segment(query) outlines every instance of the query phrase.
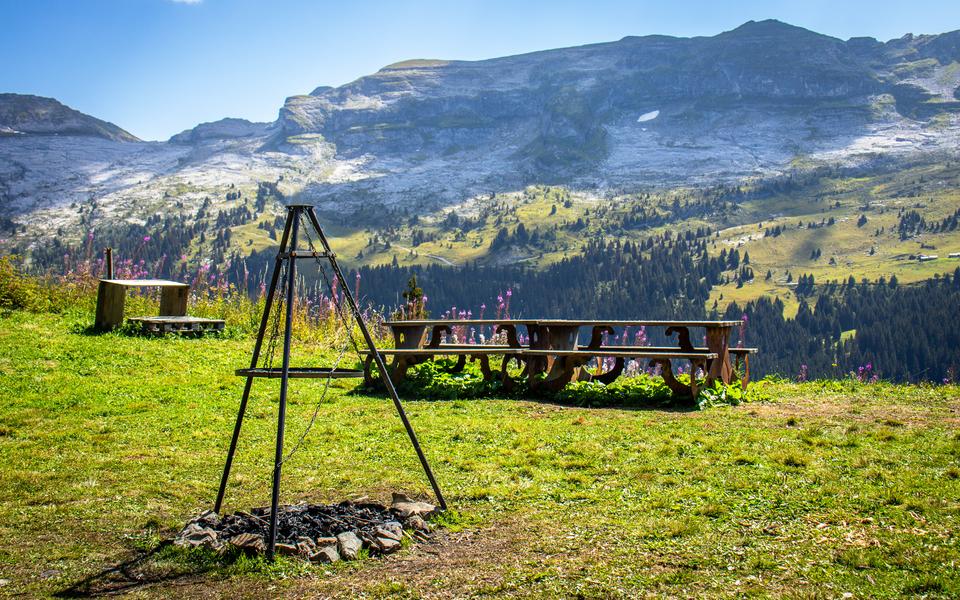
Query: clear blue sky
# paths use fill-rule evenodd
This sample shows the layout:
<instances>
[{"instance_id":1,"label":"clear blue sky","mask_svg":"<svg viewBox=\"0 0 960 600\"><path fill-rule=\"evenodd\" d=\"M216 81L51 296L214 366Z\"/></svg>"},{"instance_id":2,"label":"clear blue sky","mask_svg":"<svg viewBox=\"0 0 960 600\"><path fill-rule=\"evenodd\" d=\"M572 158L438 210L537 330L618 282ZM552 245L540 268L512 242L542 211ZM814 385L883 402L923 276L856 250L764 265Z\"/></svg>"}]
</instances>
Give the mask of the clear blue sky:
<instances>
[{"instance_id":1,"label":"clear blue sky","mask_svg":"<svg viewBox=\"0 0 960 600\"><path fill-rule=\"evenodd\" d=\"M870 36L886 41L906 33L937 33L960 28L960 1L806 0L725 1L555 0L337 1L309 0L0 0L0 91L52 96L79 110L114 123L145 139L161 139L202 122L231 116L271 122L286 96L308 92L320 85L341 85L396 61L412 58L478 59L655 33L682 36L713 35L752 19L774 18L837 37Z\"/></svg>"}]
</instances>

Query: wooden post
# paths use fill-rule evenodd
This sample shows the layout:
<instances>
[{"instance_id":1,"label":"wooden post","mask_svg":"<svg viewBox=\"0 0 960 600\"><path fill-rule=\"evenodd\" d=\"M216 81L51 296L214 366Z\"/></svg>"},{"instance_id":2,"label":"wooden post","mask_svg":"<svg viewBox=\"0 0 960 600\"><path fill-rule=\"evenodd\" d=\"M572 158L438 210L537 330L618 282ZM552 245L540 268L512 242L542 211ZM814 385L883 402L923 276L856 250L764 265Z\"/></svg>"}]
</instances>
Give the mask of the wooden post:
<instances>
[{"instance_id":1,"label":"wooden post","mask_svg":"<svg viewBox=\"0 0 960 600\"><path fill-rule=\"evenodd\" d=\"M184 285L182 286L164 286L161 292L160 307L159 316L186 316L187 310L187 303L189 291L189 286Z\"/></svg>"},{"instance_id":2,"label":"wooden post","mask_svg":"<svg viewBox=\"0 0 960 600\"><path fill-rule=\"evenodd\" d=\"M96 328L104 330L110 330L122 324L123 320L126 290L124 286L101 280L98 287L98 291L95 324Z\"/></svg>"},{"instance_id":3,"label":"wooden post","mask_svg":"<svg viewBox=\"0 0 960 600\"><path fill-rule=\"evenodd\" d=\"M113 258L112 247L105 248L105 265L106 279L114 279L114 273Z\"/></svg>"}]
</instances>

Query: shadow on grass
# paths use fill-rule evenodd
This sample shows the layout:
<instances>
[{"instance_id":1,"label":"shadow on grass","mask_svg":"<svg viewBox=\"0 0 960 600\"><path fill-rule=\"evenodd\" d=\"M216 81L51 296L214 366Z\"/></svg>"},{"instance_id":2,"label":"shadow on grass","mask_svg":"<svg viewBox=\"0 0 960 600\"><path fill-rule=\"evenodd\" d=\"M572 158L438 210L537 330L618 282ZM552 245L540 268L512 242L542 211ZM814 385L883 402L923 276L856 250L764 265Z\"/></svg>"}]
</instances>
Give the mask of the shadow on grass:
<instances>
[{"instance_id":1,"label":"shadow on grass","mask_svg":"<svg viewBox=\"0 0 960 600\"><path fill-rule=\"evenodd\" d=\"M159 339L179 338L194 339L208 338L223 339L242 335L230 328L226 331L192 331L160 333L144 331L142 327L133 323L126 323L114 329L104 329L89 323L76 323L69 329L72 334L88 337L116 336L154 340Z\"/></svg>"},{"instance_id":2,"label":"shadow on grass","mask_svg":"<svg viewBox=\"0 0 960 600\"><path fill-rule=\"evenodd\" d=\"M500 389L464 397L458 397L453 395L425 394L419 389L413 386L401 386L397 391L402 402L477 402L511 400L575 409L603 409L637 411L652 411L678 413L696 412L700 410L694 401L688 398L656 397L646 400L636 399L623 403L601 399L589 399L575 393L562 397L558 394L546 394L524 393L525 386L520 386L519 390L507 391ZM346 395L390 399L383 386L372 387L361 385L346 392Z\"/></svg>"},{"instance_id":3,"label":"shadow on grass","mask_svg":"<svg viewBox=\"0 0 960 600\"><path fill-rule=\"evenodd\" d=\"M127 593L152 585L176 581L207 573L214 568L208 564L195 564L185 568L182 563L161 568L157 563L163 556L166 550L173 547L171 540L164 540L151 549L125 561L107 568L55 593L53 597L68 598L109 596Z\"/></svg>"}]
</instances>

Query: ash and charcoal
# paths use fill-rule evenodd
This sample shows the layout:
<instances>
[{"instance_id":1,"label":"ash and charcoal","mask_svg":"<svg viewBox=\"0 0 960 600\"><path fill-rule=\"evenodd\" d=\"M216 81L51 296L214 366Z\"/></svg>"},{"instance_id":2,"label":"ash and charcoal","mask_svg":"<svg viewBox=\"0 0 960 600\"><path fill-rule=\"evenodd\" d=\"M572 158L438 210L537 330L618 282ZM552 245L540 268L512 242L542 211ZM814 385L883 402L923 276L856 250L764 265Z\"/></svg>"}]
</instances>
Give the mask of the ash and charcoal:
<instances>
[{"instance_id":1,"label":"ash and charcoal","mask_svg":"<svg viewBox=\"0 0 960 600\"><path fill-rule=\"evenodd\" d=\"M279 507L277 534L275 549L277 554L296 556L315 562L331 563L341 560L355 560L363 548L367 548L371 555L384 555L400 550L404 535L416 541L426 541L432 528L426 520L438 512L437 507L429 503L414 501L402 494L395 493L390 507L361 500L329 505L301 504ZM222 517L211 511L207 511L190 521L173 542L185 547L206 547L223 552L235 547L247 552L262 553L266 551L269 532L270 508L256 508L248 512L241 511Z\"/></svg>"}]
</instances>

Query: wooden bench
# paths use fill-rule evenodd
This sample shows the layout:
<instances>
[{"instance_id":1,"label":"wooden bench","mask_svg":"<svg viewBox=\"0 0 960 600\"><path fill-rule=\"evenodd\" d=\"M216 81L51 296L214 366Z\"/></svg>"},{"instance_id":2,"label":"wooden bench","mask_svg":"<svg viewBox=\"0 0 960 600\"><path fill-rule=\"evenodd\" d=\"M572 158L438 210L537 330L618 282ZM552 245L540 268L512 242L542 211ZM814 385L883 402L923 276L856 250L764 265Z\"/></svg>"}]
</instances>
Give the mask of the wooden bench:
<instances>
[{"instance_id":1,"label":"wooden bench","mask_svg":"<svg viewBox=\"0 0 960 600\"><path fill-rule=\"evenodd\" d=\"M699 392L696 380L696 371L701 370L706 374L708 370L708 361L718 358L718 354L706 350L702 351L684 352L676 349L649 352L645 347L623 348L600 347L571 350L525 350L522 356L552 356L555 360L554 365L543 380L535 382L533 387L556 392L572 381L581 380L595 380L606 384L611 383L621 375L626 359L650 359L649 367L659 366L665 383L677 397L695 398ZM614 369L602 374L591 374L584 367L595 358L616 358ZM675 360L690 361L690 384L684 384L675 377L672 363Z\"/></svg>"},{"instance_id":2,"label":"wooden bench","mask_svg":"<svg viewBox=\"0 0 960 600\"><path fill-rule=\"evenodd\" d=\"M734 357L735 361L733 368L734 373L741 382L741 386L745 388L749 384L750 378L749 356L758 352L758 348L729 347L727 352ZM678 351L676 347L656 346L603 346L604 349L623 351L639 351L645 356L653 354L670 353ZM619 374L625 366L618 358L617 364L613 369ZM707 347L691 347L694 352L710 352Z\"/></svg>"},{"instance_id":3,"label":"wooden bench","mask_svg":"<svg viewBox=\"0 0 960 600\"><path fill-rule=\"evenodd\" d=\"M225 321L218 319L211 319L189 316L159 316L155 317L132 317L127 320L131 322L140 324L143 332L153 334L161 335L169 333L199 333L207 331L224 331Z\"/></svg>"},{"instance_id":4,"label":"wooden bench","mask_svg":"<svg viewBox=\"0 0 960 600\"><path fill-rule=\"evenodd\" d=\"M196 332L210 330L222 331L224 327L224 320L186 316L187 304L190 288L188 284L174 281L154 279L135 280L101 279L98 286L95 325L97 329L108 331L120 326L124 320L124 314L126 294L129 288L160 287L161 291L159 316L132 317L130 321L139 323L145 333L162 334L173 332Z\"/></svg>"},{"instance_id":5,"label":"wooden bench","mask_svg":"<svg viewBox=\"0 0 960 600\"><path fill-rule=\"evenodd\" d=\"M692 352L682 352L675 348L635 346L611 346L596 348L579 348L575 350L542 350L501 345L475 345L442 344L434 348L383 349L378 351L382 356L395 356L390 375L396 384L402 381L410 367L432 359L436 356L458 356L458 361L449 372L461 372L468 358L479 361L484 378L491 381L497 375L489 366L489 356L504 356L499 377L508 388L516 382L506 373L510 359L523 359L531 357L550 357L554 359L553 367L544 379L531 383L533 388L549 391L557 391L573 380L590 380L610 383L620 376L627 360L638 359L649 359L649 367L661 367L661 374L666 384L676 396L694 398L698 393L698 386L695 375L698 370L707 372L710 362L719 356L705 348L697 348ZM595 358L616 358L615 367L604 373L592 374L583 367ZM672 363L677 359L691 362L690 384L684 384L675 377ZM364 368L364 378L367 385L375 384L372 374L373 352L364 350L366 357ZM757 349L731 349L732 353L746 357Z\"/></svg>"},{"instance_id":6,"label":"wooden bench","mask_svg":"<svg viewBox=\"0 0 960 600\"><path fill-rule=\"evenodd\" d=\"M183 283L165 280L132 280L100 279L98 287L98 291L95 322L96 328L104 330L110 330L122 324L124 319L125 298L128 288L161 287L160 316L186 316L189 285Z\"/></svg>"},{"instance_id":7,"label":"wooden bench","mask_svg":"<svg viewBox=\"0 0 960 600\"><path fill-rule=\"evenodd\" d=\"M385 349L378 349L378 353L385 356L394 356L394 361L389 366L391 378L396 385L404 379L409 368L432 359L436 356L458 356L458 362L448 371L454 373L462 371L468 358L479 361L482 374L487 381L495 378L495 374L489 365L489 357L502 355L506 357L519 353L522 349L501 345L476 345L442 344L436 347ZM360 353L365 356L364 365L364 377L365 385L370 386L376 384L372 375L373 359L373 351L365 350Z\"/></svg>"}]
</instances>

